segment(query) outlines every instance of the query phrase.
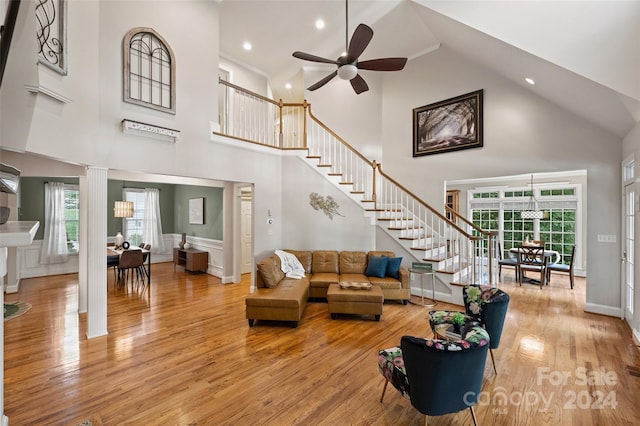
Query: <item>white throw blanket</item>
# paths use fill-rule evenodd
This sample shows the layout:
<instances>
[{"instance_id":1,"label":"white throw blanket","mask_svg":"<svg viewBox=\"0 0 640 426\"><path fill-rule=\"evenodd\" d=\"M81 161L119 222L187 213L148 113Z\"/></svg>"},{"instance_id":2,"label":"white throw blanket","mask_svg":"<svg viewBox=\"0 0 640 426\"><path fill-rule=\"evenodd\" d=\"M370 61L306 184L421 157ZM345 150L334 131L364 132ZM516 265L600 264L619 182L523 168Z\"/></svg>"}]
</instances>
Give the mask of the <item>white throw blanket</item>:
<instances>
[{"instance_id":1,"label":"white throw blanket","mask_svg":"<svg viewBox=\"0 0 640 426\"><path fill-rule=\"evenodd\" d=\"M281 270L285 273L286 277L300 279L305 277L305 271L302 265L299 261L296 256L290 253L280 250L275 250L275 254L280 258L281 262Z\"/></svg>"}]
</instances>

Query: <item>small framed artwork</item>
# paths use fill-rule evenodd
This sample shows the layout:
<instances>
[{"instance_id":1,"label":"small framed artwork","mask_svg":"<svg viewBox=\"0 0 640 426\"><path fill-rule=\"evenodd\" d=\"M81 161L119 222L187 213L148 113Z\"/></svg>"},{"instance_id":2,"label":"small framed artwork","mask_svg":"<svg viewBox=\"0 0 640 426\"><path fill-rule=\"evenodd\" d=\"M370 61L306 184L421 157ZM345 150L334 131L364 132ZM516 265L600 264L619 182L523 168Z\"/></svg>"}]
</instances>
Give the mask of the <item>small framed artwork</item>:
<instances>
[{"instance_id":1,"label":"small framed artwork","mask_svg":"<svg viewBox=\"0 0 640 426\"><path fill-rule=\"evenodd\" d=\"M195 198L189 200L189 224L204 224L204 198Z\"/></svg>"},{"instance_id":2,"label":"small framed artwork","mask_svg":"<svg viewBox=\"0 0 640 426\"><path fill-rule=\"evenodd\" d=\"M413 157L436 154L446 152L479 147L483 146L483 89L428 105L413 109Z\"/></svg>"}]
</instances>

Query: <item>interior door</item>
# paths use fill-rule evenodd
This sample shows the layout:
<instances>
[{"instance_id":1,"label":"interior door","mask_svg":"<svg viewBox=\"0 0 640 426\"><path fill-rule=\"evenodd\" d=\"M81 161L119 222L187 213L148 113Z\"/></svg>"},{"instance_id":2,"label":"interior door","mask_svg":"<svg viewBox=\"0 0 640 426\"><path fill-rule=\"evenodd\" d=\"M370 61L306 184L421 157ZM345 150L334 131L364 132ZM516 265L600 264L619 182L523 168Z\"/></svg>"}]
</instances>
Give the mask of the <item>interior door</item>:
<instances>
[{"instance_id":1,"label":"interior door","mask_svg":"<svg viewBox=\"0 0 640 426\"><path fill-rule=\"evenodd\" d=\"M252 221L252 199L247 199L246 195L243 195L241 202L241 272L242 274L251 272L252 244L252 235L251 231Z\"/></svg>"}]
</instances>

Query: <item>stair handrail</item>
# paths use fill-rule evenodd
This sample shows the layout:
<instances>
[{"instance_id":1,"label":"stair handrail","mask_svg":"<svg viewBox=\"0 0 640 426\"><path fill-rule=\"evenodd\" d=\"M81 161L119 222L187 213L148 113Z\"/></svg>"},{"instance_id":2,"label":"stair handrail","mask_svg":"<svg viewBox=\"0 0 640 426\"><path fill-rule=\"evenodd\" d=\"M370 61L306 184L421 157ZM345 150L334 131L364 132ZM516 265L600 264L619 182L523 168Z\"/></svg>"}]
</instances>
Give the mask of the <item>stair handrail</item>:
<instances>
[{"instance_id":1,"label":"stair handrail","mask_svg":"<svg viewBox=\"0 0 640 426\"><path fill-rule=\"evenodd\" d=\"M424 207L425 207L432 213L437 217L446 222L449 222L452 227L459 232L468 238L472 240L478 240L483 238L469 234L463 229L456 224L451 222L443 215L439 211L435 209L420 198L411 191L398 182L383 171L381 163L377 163L378 168L381 175L412 197Z\"/></svg>"},{"instance_id":2,"label":"stair handrail","mask_svg":"<svg viewBox=\"0 0 640 426\"><path fill-rule=\"evenodd\" d=\"M376 164L380 165L374 161L368 159L336 133L314 115L313 114L311 108L311 104L307 104L308 106L307 112L312 119L314 121L320 126L334 137L365 162L371 166L375 170Z\"/></svg>"},{"instance_id":3,"label":"stair handrail","mask_svg":"<svg viewBox=\"0 0 640 426\"><path fill-rule=\"evenodd\" d=\"M276 101L221 79L219 79L219 83L240 92L251 96L259 100L278 107L279 135L277 146L267 143L247 139L229 134L214 132L216 134L280 149L310 149L307 140L307 115L324 131L355 156L360 159L365 167L371 167L371 200L362 200L375 202L373 207L377 209L376 183L378 172L386 179L388 183L395 186L398 190L402 191L410 198L434 217L471 243L474 247L473 252L481 254L481 258L485 258L482 246L483 237L471 234L455 223L451 221L444 215L421 199L415 194L383 171L380 163L367 158L315 116L311 111L311 105L305 99L303 103L284 103L281 99ZM303 108L303 117L294 117L302 120L302 138L294 140L292 145L285 148L283 144L283 107ZM488 254L488 260L490 281L493 282L492 265L492 251L491 235L489 235ZM477 279L474 260L472 278ZM273 131L277 126L272 126Z\"/></svg>"}]
</instances>

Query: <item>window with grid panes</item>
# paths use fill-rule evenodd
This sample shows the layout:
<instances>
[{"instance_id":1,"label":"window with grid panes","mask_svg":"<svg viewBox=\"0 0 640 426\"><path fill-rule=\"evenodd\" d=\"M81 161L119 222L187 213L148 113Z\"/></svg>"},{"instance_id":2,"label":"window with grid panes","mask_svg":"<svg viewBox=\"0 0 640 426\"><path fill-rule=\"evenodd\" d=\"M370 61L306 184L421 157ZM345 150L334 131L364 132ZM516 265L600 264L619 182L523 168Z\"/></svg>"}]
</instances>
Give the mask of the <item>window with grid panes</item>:
<instances>
[{"instance_id":1,"label":"window with grid panes","mask_svg":"<svg viewBox=\"0 0 640 426\"><path fill-rule=\"evenodd\" d=\"M514 247L518 247L528 238L532 240L544 240L546 249L560 252L560 262L567 264L570 260L572 247L576 244L577 236L577 186L558 188L542 188L535 191L545 215L543 219L521 219L520 210L527 204L532 193L530 189L511 189L499 192L491 191L481 191L473 192L470 200L473 223L485 230L495 230L494 226L486 224L486 218L481 212L492 210L502 212L502 217L497 217L502 229L499 238L502 245L503 257L507 256L510 249Z\"/></svg>"},{"instance_id":2,"label":"window with grid panes","mask_svg":"<svg viewBox=\"0 0 640 426\"><path fill-rule=\"evenodd\" d=\"M543 219L540 219L540 239L544 240L546 249L559 252L561 256L561 263L569 265L572 247L576 244L576 209L568 208L561 208L545 210L545 215Z\"/></svg>"},{"instance_id":3,"label":"window with grid panes","mask_svg":"<svg viewBox=\"0 0 640 426\"><path fill-rule=\"evenodd\" d=\"M143 189L128 188L124 190L124 200L133 202L134 208L134 212L132 218L124 218L124 235L125 241L129 242L131 246L139 246L139 244L143 242L143 238L145 209L145 194Z\"/></svg>"},{"instance_id":4,"label":"window with grid panes","mask_svg":"<svg viewBox=\"0 0 640 426\"><path fill-rule=\"evenodd\" d=\"M67 246L68 253L77 253L79 250L79 212L80 208L79 201L79 190L77 186L73 185L65 185L64 190L65 219L65 223Z\"/></svg>"}]
</instances>

